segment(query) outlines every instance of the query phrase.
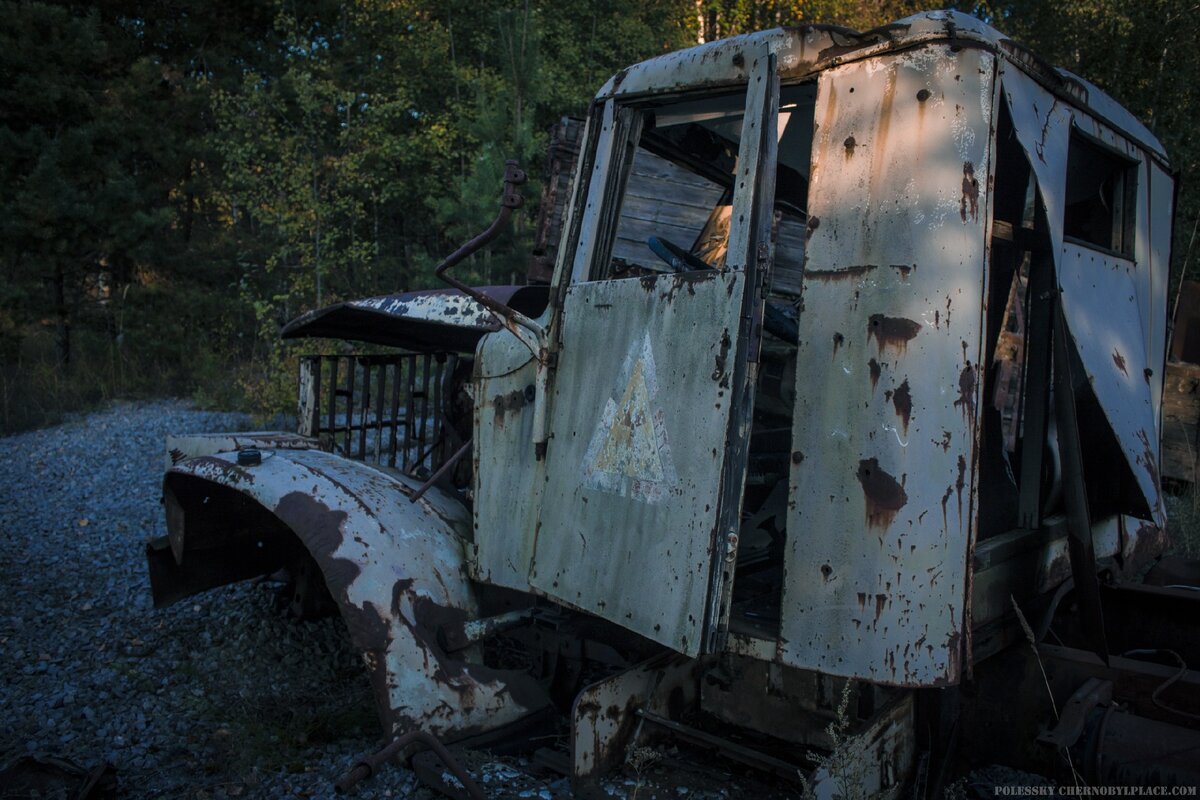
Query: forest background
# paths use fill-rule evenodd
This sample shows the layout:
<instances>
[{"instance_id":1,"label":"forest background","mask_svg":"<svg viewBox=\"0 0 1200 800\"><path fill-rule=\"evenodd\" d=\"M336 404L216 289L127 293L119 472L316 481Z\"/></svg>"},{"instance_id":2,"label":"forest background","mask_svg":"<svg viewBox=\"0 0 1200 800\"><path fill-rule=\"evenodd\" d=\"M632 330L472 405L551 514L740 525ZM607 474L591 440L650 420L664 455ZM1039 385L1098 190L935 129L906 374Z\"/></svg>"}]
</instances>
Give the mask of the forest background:
<instances>
[{"instance_id":1,"label":"forest background","mask_svg":"<svg viewBox=\"0 0 1200 800\"><path fill-rule=\"evenodd\" d=\"M0 282L0 433L47 424L67 413L118 397L189 396L203 405L272 415L294 405L295 355L313 345L285 347L278 338L279 325L307 310L344 299L436 286L432 266L495 216L504 159L517 158L532 173L525 212L501 241L459 271L481 285L521 280L528 262L548 128L564 114L583 115L594 92L616 70L649 57L720 37L785 24L822 21L866 29L935 5L898 0L383 0L247 0L105 0L89 3L0 1ZM1191 136L1200 90L1200 6L1178 0L998 0L956 5L1102 87L1137 115L1162 139L1181 178L1173 265L1176 275L1195 268L1191 247L1200 213L1200 190L1195 186L1200 140Z\"/></svg>"}]
</instances>

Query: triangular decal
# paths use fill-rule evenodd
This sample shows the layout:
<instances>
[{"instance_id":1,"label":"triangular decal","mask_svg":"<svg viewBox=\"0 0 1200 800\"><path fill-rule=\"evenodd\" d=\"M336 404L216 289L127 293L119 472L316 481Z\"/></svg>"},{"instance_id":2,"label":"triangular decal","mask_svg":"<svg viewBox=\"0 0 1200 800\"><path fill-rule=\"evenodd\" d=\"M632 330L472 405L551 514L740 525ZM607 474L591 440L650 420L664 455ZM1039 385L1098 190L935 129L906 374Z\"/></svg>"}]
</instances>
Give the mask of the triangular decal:
<instances>
[{"instance_id":1,"label":"triangular decal","mask_svg":"<svg viewBox=\"0 0 1200 800\"><path fill-rule=\"evenodd\" d=\"M608 399L584 458L584 484L591 488L646 502L657 503L669 495L679 484L667 439L663 412L654 405L658 390L655 363L648 334L640 343L635 343L623 366L616 395Z\"/></svg>"}]
</instances>

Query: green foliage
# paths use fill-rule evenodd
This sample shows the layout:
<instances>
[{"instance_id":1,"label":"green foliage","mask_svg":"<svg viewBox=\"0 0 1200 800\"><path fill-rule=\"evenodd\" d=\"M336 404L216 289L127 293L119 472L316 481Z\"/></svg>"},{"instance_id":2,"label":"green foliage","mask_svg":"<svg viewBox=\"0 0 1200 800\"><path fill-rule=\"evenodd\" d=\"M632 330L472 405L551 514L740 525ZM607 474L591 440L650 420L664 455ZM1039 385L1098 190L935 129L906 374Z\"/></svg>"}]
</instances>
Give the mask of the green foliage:
<instances>
[{"instance_id":1,"label":"green foliage","mask_svg":"<svg viewBox=\"0 0 1200 800\"><path fill-rule=\"evenodd\" d=\"M144 391L149 382L214 403L244 402L266 411L290 404L294 362L277 338L279 326L304 311L345 298L433 286L432 269L442 257L487 225L496 213L505 160L515 157L531 175L526 207L502 239L458 268L465 280L499 284L519 279L527 267L547 128L563 114L584 115L595 90L622 66L704 40L782 24L822 21L869 29L925 7L907 0L438 0L191 2L184 6L165 0L104 0L86 5L57 0L0 0L0 186L0 363L10 387L52 373L60 384L37 383L69 403ZM1191 181L1200 155L1190 132L1200 84L1194 51L1186 47L1200 22L1180 0L1065 0L1051 5L1031 0L982 0L965 6L1048 57L1098 83L1152 126L1183 173L1176 262L1181 264L1200 203Z\"/></svg>"},{"instance_id":2,"label":"green foliage","mask_svg":"<svg viewBox=\"0 0 1200 800\"><path fill-rule=\"evenodd\" d=\"M976 10L1000 29L1029 46L1047 61L1076 73L1099 86L1138 117L1159 137L1182 178L1177 208L1173 266L1177 275L1187 258L1191 278L1200 277L1200 260L1194 252L1188 260L1191 237L1200 216L1200 193L1195 176L1200 175L1200 141L1192 135L1193 124L1200 112L1200 61L1195 50L1186 44L1200 37L1200 19L1193 4L1177 0L1073 0L1052 4L1028 0L980 3Z\"/></svg>"}]
</instances>

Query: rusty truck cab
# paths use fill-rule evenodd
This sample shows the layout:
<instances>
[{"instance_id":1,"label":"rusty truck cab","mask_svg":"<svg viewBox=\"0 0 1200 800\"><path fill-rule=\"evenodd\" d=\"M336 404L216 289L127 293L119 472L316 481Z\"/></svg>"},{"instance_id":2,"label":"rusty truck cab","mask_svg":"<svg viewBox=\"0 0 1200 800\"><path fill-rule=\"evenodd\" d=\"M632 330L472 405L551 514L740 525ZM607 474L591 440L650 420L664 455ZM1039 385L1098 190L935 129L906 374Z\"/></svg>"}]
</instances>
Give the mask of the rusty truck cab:
<instances>
[{"instance_id":1,"label":"rusty truck cab","mask_svg":"<svg viewBox=\"0 0 1200 800\"><path fill-rule=\"evenodd\" d=\"M971 632L1003 617L1010 587L1001 552L1036 550L1020 592L1045 592L1066 577L1064 478L1050 390L1054 320L1067 333L1087 478L1091 527L1099 556L1125 556L1156 550L1163 509L1155 474L1172 183L1161 147L1143 127L1093 86L1043 67L987 26L961 14L933 12L861 36L819 27L782 30L724 40L620 72L599 94L591 112L546 317L554 363L549 382L548 440L543 458L531 451L505 398L525 380L513 361L532 357L499 333L481 342L477 364L476 576L602 616L689 656L730 651L803 669L908 688L957 684L974 656Z\"/></svg>"},{"instance_id":2,"label":"rusty truck cab","mask_svg":"<svg viewBox=\"0 0 1200 800\"><path fill-rule=\"evenodd\" d=\"M714 747L714 735L686 722L691 711L793 749L790 761L729 744L731 757L786 776L804 761L818 782L831 761L806 761L807 748L849 747L861 756L860 780L874 795L897 795L921 752L944 755L945 721L957 718L958 688L1016 640L1059 630L1062 664L1092 665L1140 643L1104 622L1129 618L1126 582L1165 547L1163 502L1157 472L1173 183L1162 147L1140 123L1091 84L1045 65L983 22L955 12L928 12L867 33L814 25L740 36L654 59L619 72L598 92L585 125L549 287L481 293L395 295L314 312L290 325L285 335L332 335L452 354L390 377L383 362L359 359L364 378L342 390L336 370L308 369L301 390L302 446L379 460L379 469L304 449L240 473L232 458L186 449L167 484L189 494L175 502L172 547L180 560L185 520L208 514L208 487L251 497L313 552L374 673L388 731L428 730L454 741L511 723L556 703L570 707L570 771L580 788L615 765L651 730ZM524 673L480 643L495 637L532 656ZM1063 703L1089 673L1062 667L1055 689ZM296 495L294 475L320 478L307 498ZM852 737L830 737L850 702ZM421 439L411 439L419 396ZM328 390L328 424L318 400Z\"/></svg>"},{"instance_id":3,"label":"rusty truck cab","mask_svg":"<svg viewBox=\"0 0 1200 800\"><path fill-rule=\"evenodd\" d=\"M909 689L958 686L982 660L1022 638L1014 603L1050 620L1067 594L1082 648L1107 656L1096 574L1133 575L1163 550L1163 505L1156 467L1174 183L1161 145L1140 123L1091 84L1045 65L983 23L961 14L934 11L864 34L814 26L736 37L651 61L619 73L599 93L589 116L544 322L550 359L545 452L534 451L535 415L504 400L534 380L532 355L501 333L482 340L476 361L475 540L470 566L477 580L526 591L613 622L686 656L717 661L735 689L705 692L706 707L749 727L780 726L728 699L760 692L776 669L792 670L790 700L802 707L848 679L863 708L910 720Z\"/></svg>"}]
</instances>

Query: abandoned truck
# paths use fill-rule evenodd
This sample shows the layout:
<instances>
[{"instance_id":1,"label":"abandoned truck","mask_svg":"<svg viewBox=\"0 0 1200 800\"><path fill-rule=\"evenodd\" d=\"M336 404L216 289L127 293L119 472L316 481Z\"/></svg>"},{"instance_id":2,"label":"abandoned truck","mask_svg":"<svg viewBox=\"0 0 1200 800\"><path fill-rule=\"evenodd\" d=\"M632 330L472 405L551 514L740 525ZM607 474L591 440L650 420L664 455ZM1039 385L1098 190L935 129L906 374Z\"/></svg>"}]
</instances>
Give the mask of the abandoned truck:
<instances>
[{"instance_id":1,"label":"abandoned truck","mask_svg":"<svg viewBox=\"0 0 1200 800\"><path fill-rule=\"evenodd\" d=\"M895 797L908 785L931 797L952 767L980 757L1086 782L1195 783L1200 704L1195 576L1160 556L1166 545L1164 503L1157 472L1174 184L1166 154L1152 133L1093 85L1044 63L982 22L956 12L928 12L864 33L818 25L739 36L656 58L620 71L598 93L581 134L574 172L547 179L553 245L536 263L547 284L473 289L452 277L453 264L485 243L520 203L521 170L510 165L498 221L438 268L455 288L378 297L315 310L287 325L283 336L347 339L395 348L386 354L306 356L301 365L298 432L173 437L164 488L168 534L147 547L156 603L286 568L297 614L334 604L369 670L385 732L400 743L359 765L359 778L413 740L485 748L528 741L535 762L569 775L582 794L644 745L710 753L832 793Z\"/></svg>"}]
</instances>

